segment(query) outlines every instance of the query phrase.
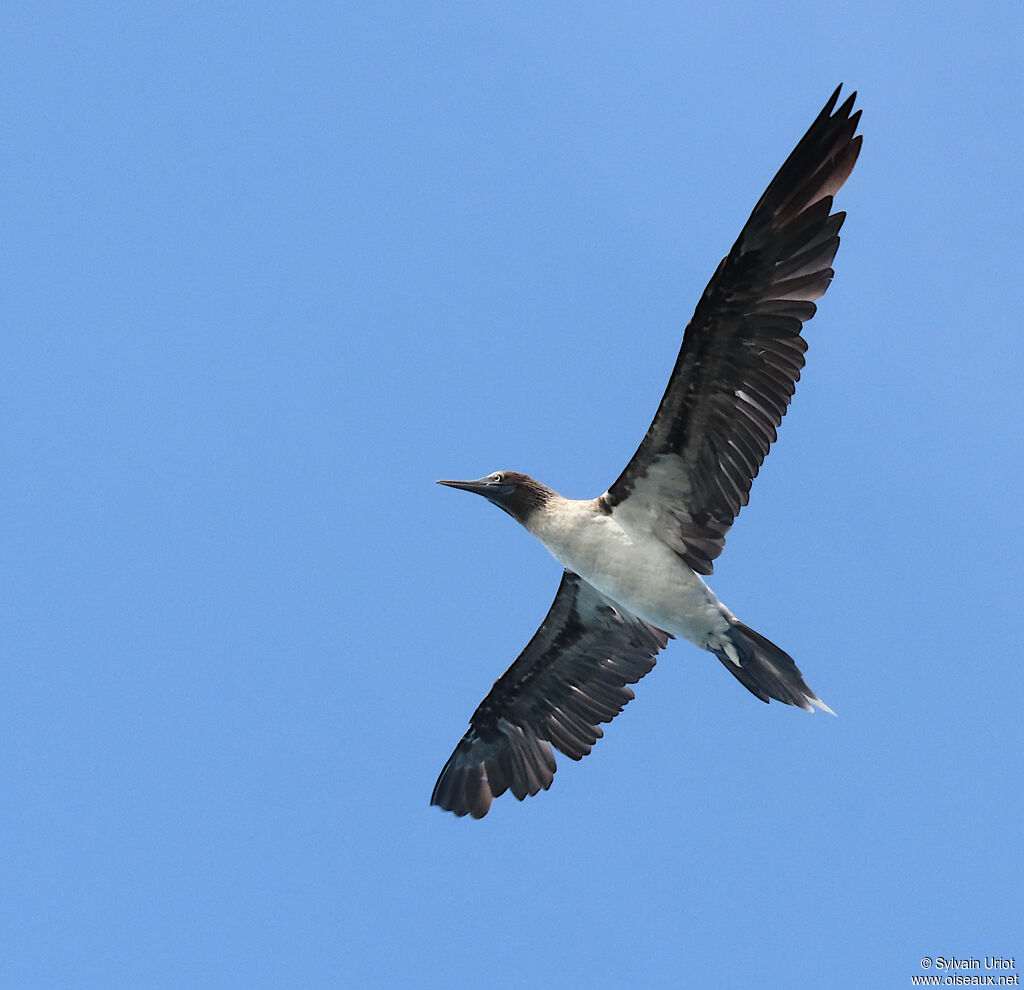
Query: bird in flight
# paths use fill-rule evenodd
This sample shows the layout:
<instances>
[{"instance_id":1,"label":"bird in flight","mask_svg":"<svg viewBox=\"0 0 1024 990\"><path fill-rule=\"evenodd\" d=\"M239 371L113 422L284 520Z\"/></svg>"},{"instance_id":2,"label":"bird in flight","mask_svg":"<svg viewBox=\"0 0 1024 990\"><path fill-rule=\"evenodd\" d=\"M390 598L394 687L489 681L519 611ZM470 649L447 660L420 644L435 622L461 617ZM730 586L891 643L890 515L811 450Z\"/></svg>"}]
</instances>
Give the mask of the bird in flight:
<instances>
[{"instance_id":1,"label":"bird in flight","mask_svg":"<svg viewBox=\"0 0 1024 990\"><path fill-rule=\"evenodd\" d=\"M554 602L536 634L474 712L469 728L443 768L430 802L459 816L484 817L495 797L510 789L519 801L550 787L556 767L552 746L575 761L583 758L602 735L601 723L610 722L635 695L629 687L650 671L670 638L682 637L711 653L760 700L831 711L806 684L791 656L737 619L704 583L769 449L799 380L807 344L800 333L830 282L845 212L832 212L833 198L852 171L861 147L854 93L837 109L839 86L775 176L703 292L685 334L670 380L646 437L617 480L604 494L589 500L568 499L525 474L503 470L473 481L439 481L442 485L477 493L508 513L542 543L565 568Z\"/></svg>"}]
</instances>

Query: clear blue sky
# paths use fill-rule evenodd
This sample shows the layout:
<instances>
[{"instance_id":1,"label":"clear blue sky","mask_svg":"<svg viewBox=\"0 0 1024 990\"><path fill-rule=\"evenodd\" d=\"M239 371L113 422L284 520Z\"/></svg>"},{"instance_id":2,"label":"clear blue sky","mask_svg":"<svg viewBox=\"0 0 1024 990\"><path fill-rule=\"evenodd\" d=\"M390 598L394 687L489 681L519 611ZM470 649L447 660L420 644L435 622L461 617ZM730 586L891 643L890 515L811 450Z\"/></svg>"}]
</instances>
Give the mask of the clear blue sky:
<instances>
[{"instance_id":1,"label":"clear blue sky","mask_svg":"<svg viewBox=\"0 0 1024 990\"><path fill-rule=\"evenodd\" d=\"M0 986L13 988L640 987L907 987L923 956L1024 955L1022 850L1021 285L1022 66L1020 5L712 3L699 10L673 3L55 4L8 2L0 15L2 615L0 619ZM839 202L849 212L833 285L809 331L808 365L789 417L722 555L712 586L740 617L788 649L838 718L757 703L709 655L675 642L587 761L562 760L552 790L520 805L507 795L478 823L427 807L434 779L484 693L534 632L556 589L560 567L499 511L432 482L514 467L572 496L594 496L612 482L648 426L698 294L773 173L839 81L860 91L865 151Z\"/></svg>"}]
</instances>

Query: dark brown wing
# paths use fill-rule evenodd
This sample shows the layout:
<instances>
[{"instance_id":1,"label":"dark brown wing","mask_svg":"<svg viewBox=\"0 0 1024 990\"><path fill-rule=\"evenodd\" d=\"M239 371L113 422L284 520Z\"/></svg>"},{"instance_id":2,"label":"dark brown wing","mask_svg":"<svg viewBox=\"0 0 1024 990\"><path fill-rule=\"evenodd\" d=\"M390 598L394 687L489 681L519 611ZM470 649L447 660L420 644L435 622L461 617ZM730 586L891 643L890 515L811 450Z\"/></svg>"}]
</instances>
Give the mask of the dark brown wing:
<instances>
[{"instance_id":1,"label":"dark brown wing","mask_svg":"<svg viewBox=\"0 0 1024 990\"><path fill-rule=\"evenodd\" d=\"M620 477L603 497L621 523L659 535L697 572L709 575L737 513L748 500L750 487L776 435L803 368L806 345L800 330L816 311L814 301L825 292L834 274L832 266L845 213L831 213L834 195L852 172L862 141L854 135L861 112L852 113L856 92L834 113L838 88L767 188L736 241L705 290L685 334L671 379L647 436Z\"/></svg>"},{"instance_id":2,"label":"dark brown wing","mask_svg":"<svg viewBox=\"0 0 1024 990\"><path fill-rule=\"evenodd\" d=\"M576 761L587 755L602 733L599 723L611 721L635 695L626 685L636 682L654 667L656 654L667 645L667 634L628 613L573 572L566 571L550 610L534 637L509 669L498 680L472 717L469 729L442 770L430 802L459 816L484 817L493 799L509 789L520 800L550 786L556 767L550 744Z\"/></svg>"}]
</instances>

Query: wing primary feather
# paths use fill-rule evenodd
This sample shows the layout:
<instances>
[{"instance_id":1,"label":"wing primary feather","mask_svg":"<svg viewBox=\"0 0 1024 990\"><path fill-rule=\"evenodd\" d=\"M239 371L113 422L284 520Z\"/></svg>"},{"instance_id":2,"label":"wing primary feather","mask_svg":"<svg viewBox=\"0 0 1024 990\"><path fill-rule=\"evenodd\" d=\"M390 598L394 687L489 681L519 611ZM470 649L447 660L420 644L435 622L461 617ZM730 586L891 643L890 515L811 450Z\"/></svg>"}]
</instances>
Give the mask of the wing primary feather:
<instances>
[{"instance_id":1,"label":"wing primary feather","mask_svg":"<svg viewBox=\"0 0 1024 990\"><path fill-rule=\"evenodd\" d=\"M838 105L838 88L767 186L730 251L709 282L688 325L670 381L647 435L621 475L604 496L605 503L623 524L654 535L674 533L683 546L680 556L701 573L710 573L736 515L749 499L750 488L786 414L804 365L803 324L816 314L815 302L829 289L845 213L833 211L833 198L853 170L862 142L856 133L861 111L854 111L855 92Z\"/></svg>"},{"instance_id":2,"label":"wing primary feather","mask_svg":"<svg viewBox=\"0 0 1024 990\"><path fill-rule=\"evenodd\" d=\"M461 816L469 814L477 818L487 814L493 799L509 789L519 801L550 787L556 768L552 745L574 760L582 759L603 734L600 724L610 722L635 695L626 685L640 679L654 666L656 655L667 642L667 635L632 615L572 572L566 572L547 616L531 641L505 674L498 679L471 719L470 727L441 772L430 802Z\"/></svg>"}]
</instances>

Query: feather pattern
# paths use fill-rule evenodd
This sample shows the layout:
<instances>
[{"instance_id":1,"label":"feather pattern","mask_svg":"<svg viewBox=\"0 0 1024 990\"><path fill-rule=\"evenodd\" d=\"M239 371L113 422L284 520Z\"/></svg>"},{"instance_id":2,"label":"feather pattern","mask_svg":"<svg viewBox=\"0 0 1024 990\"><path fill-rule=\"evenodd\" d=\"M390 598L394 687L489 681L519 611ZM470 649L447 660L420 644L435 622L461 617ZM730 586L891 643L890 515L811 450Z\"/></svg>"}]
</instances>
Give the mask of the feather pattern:
<instances>
[{"instance_id":1,"label":"feather pattern","mask_svg":"<svg viewBox=\"0 0 1024 990\"><path fill-rule=\"evenodd\" d=\"M472 717L469 729L445 765L434 788L431 803L460 815L484 816L493 799L509 789L520 800L550 786L557 766L550 745L576 761L583 758L603 734L600 724L610 722L635 695L629 687L654 668L656 654L667 645L667 634L630 614L573 572L566 571L550 610L534 637L509 669L500 677Z\"/></svg>"},{"instance_id":2,"label":"feather pattern","mask_svg":"<svg viewBox=\"0 0 1024 990\"><path fill-rule=\"evenodd\" d=\"M752 482L777 434L803 367L806 345L801 326L815 314L814 301L825 292L833 276L832 265L845 213L832 213L832 198L853 170L862 139L854 136L861 111L852 112L855 92L836 110L838 88L767 188L730 251L707 286L688 325L672 376L648 433L629 464L603 498L622 523L656 535L670 544L694 571L709 575L737 513L747 503Z\"/></svg>"}]
</instances>

